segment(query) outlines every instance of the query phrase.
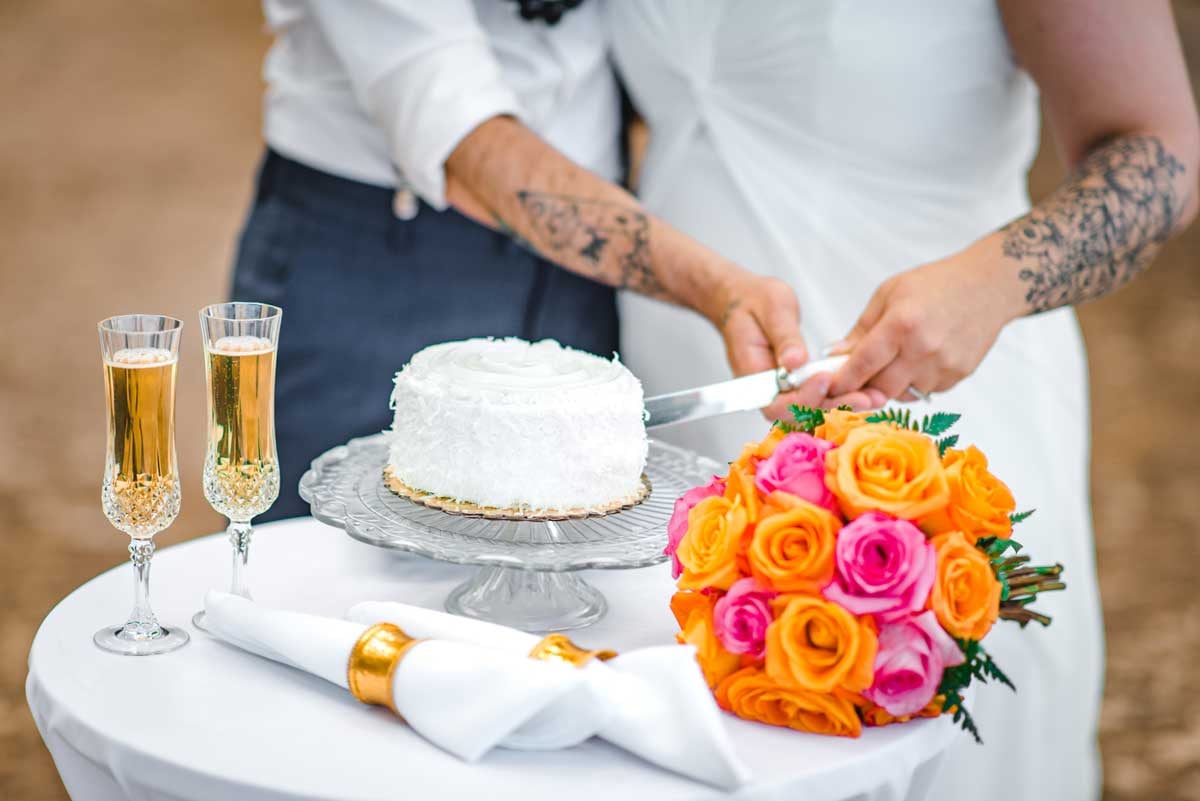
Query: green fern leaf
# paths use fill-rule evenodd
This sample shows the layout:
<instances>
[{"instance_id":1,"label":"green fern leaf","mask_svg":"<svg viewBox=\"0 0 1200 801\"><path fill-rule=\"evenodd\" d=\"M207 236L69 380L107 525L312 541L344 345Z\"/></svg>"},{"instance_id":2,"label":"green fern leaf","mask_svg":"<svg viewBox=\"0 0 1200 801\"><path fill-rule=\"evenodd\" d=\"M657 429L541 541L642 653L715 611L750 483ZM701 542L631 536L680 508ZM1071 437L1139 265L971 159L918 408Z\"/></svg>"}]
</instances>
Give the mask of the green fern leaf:
<instances>
[{"instance_id":1,"label":"green fern leaf","mask_svg":"<svg viewBox=\"0 0 1200 801\"><path fill-rule=\"evenodd\" d=\"M1013 690L1016 691L1016 687L1006 674L995 664L990 655L985 653L982 663L983 670L986 674Z\"/></svg>"},{"instance_id":2,"label":"green fern leaf","mask_svg":"<svg viewBox=\"0 0 1200 801\"><path fill-rule=\"evenodd\" d=\"M1011 523L1016 524L1020 523L1029 518L1037 509L1030 509L1019 513L1010 514L1009 518Z\"/></svg>"},{"instance_id":3,"label":"green fern leaf","mask_svg":"<svg viewBox=\"0 0 1200 801\"><path fill-rule=\"evenodd\" d=\"M866 418L866 422L871 423L889 423L905 429L917 430L911 419L911 411L907 409L887 408L873 413Z\"/></svg>"},{"instance_id":4,"label":"green fern leaf","mask_svg":"<svg viewBox=\"0 0 1200 801\"><path fill-rule=\"evenodd\" d=\"M953 434L935 441L936 446L937 446L940 457L944 457L947 450L953 447L957 444L959 438L957 434Z\"/></svg>"},{"instance_id":5,"label":"green fern leaf","mask_svg":"<svg viewBox=\"0 0 1200 801\"><path fill-rule=\"evenodd\" d=\"M924 417L921 424L920 432L933 436L939 436L945 433L960 419L962 415L955 413L937 412L929 416Z\"/></svg>"},{"instance_id":6,"label":"green fern leaf","mask_svg":"<svg viewBox=\"0 0 1200 801\"><path fill-rule=\"evenodd\" d=\"M817 427L824 423L824 414L823 410L806 406L802 407L792 403L789 407L795 422L796 430L810 433Z\"/></svg>"}]
</instances>

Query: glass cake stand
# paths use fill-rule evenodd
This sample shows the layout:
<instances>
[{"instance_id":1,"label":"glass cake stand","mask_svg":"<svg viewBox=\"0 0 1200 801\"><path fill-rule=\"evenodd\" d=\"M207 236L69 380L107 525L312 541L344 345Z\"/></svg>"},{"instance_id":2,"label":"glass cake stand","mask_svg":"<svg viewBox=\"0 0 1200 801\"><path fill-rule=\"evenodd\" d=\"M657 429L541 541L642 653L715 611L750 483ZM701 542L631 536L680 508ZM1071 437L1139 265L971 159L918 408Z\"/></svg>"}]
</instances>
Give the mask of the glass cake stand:
<instances>
[{"instance_id":1,"label":"glass cake stand","mask_svg":"<svg viewBox=\"0 0 1200 801\"><path fill-rule=\"evenodd\" d=\"M603 615L608 607L602 594L572 571L592 568L621 569L649 566L665 560L666 529L676 498L691 487L707 483L723 466L692 452L651 440L646 470L651 493L640 505L606 515L558 521L515 521L483 519L431 509L395 495L382 482L388 447L386 433L350 441L319 456L301 479L299 491L318 520L345 530L350 536L374 546L410 552L430 559L481 566L474 576L452 591L445 602L447 611L531 631L567 630L591 625Z\"/></svg>"}]
</instances>

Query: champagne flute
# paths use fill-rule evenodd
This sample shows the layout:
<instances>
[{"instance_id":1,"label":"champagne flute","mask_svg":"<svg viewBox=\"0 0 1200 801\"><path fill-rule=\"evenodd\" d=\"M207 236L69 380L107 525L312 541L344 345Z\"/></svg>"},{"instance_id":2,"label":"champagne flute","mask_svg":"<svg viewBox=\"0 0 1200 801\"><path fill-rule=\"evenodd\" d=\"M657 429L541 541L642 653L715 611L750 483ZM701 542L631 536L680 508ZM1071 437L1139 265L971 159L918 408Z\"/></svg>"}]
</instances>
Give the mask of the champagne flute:
<instances>
[{"instance_id":1,"label":"champagne flute","mask_svg":"<svg viewBox=\"0 0 1200 801\"><path fill-rule=\"evenodd\" d=\"M279 475L274 426L274 389L276 354L282 309L263 303L234 302L207 306L200 313L208 395L207 447L203 472L204 495L213 508L228 519L228 532L233 549L231 593L250 598L247 573L252 518L268 510L279 495ZM205 613L195 613L192 623L203 630Z\"/></svg>"},{"instance_id":2,"label":"champagne flute","mask_svg":"<svg viewBox=\"0 0 1200 801\"><path fill-rule=\"evenodd\" d=\"M182 321L171 317L137 314L108 318L99 324L105 379L107 414L107 452L102 488L102 504L105 515L114 526L131 537L129 550L136 578L134 607L126 623L100 629L92 638L102 650L125 655L149 655L169 652L185 645L190 637L182 628L160 626L149 602L149 574L154 535L169 526L178 514L181 497L174 437L176 369Z\"/></svg>"}]
</instances>

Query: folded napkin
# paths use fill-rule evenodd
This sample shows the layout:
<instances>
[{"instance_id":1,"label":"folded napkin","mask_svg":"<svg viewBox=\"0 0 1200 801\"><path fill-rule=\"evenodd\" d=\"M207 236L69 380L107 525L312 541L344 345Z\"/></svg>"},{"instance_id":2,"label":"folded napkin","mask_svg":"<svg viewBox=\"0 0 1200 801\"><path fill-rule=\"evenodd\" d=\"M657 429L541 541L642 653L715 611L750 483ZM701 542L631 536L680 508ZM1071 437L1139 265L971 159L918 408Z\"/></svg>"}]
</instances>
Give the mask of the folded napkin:
<instances>
[{"instance_id":1,"label":"folded napkin","mask_svg":"<svg viewBox=\"0 0 1200 801\"><path fill-rule=\"evenodd\" d=\"M507 738L516 737L524 725L545 709L577 693L588 693L583 672L565 663L530 659L523 655L450 640L412 640L402 634L344 620L271 609L241 597L211 590L205 598L206 624L212 634L237 647L315 675L353 692L360 700L391 706L418 734L467 762L476 760ZM565 705L581 717L581 725L600 726L604 712L567 700ZM594 720L582 722L588 713L596 715Z\"/></svg>"},{"instance_id":2,"label":"folded napkin","mask_svg":"<svg viewBox=\"0 0 1200 801\"><path fill-rule=\"evenodd\" d=\"M506 747L526 749L563 747L596 735L657 765L725 789L733 789L749 781L748 771L735 753L710 690L705 683L692 647L672 644L635 650L604 660L575 660L583 665L575 672L584 679L583 687L564 693L542 707L499 743ZM503 626L400 603L365 602L351 608L346 617L360 624L386 622L396 624L412 637L425 637L483 648L515 657L526 657L546 642L543 638Z\"/></svg>"}]
</instances>

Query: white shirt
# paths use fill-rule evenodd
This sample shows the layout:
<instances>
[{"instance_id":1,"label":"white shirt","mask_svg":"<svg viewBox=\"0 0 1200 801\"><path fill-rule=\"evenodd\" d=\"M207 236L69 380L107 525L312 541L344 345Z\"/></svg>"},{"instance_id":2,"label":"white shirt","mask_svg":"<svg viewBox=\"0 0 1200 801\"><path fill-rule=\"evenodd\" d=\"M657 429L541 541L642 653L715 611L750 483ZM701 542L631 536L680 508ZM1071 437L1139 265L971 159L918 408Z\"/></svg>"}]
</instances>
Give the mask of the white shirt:
<instances>
[{"instance_id":1,"label":"white shirt","mask_svg":"<svg viewBox=\"0 0 1200 801\"><path fill-rule=\"evenodd\" d=\"M445 209L444 162L459 142L478 125L495 115L513 115L572 160L610 180L619 172L619 98L605 46L601 0L589 0L566 14L556 26L521 20L516 2L495 0L263 0L264 14L276 40L267 58L264 136L270 147L288 157L335 175L381 186L409 187L434 208Z\"/></svg>"}]
</instances>

